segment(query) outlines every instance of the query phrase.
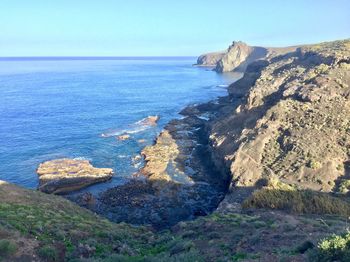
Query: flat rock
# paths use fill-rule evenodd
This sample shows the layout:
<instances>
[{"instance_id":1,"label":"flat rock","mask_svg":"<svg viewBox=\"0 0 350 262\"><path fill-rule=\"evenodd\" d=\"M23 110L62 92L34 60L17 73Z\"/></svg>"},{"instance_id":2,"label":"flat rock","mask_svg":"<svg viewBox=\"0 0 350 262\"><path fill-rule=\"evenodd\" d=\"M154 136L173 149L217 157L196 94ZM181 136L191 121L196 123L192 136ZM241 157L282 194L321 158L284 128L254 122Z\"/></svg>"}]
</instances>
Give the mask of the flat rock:
<instances>
[{"instance_id":1,"label":"flat rock","mask_svg":"<svg viewBox=\"0 0 350 262\"><path fill-rule=\"evenodd\" d=\"M91 165L89 161L85 160L78 160L72 159L64 158L45 162L40 164L37 170L37 173L39 177L39 185L38 189L43 192L48 193L52 193L56 194L61 193L66 193L83 188L92 184L106 181L112 178L113 174L113 170L110 168L96 168Z\"/></svg>"}]
</instances>

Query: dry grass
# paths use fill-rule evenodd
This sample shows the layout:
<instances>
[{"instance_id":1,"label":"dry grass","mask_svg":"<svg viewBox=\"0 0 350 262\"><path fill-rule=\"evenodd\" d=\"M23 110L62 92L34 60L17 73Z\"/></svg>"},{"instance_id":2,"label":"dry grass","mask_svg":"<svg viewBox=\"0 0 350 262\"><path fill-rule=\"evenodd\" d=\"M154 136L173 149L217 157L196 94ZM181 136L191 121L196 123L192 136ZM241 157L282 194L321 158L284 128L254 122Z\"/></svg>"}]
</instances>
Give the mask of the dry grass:
<instances>
[{"instance_id":1,"label":"dry grass","mask_svg":"<svg viewBox=\"0 0 350 262\"><path fill-rule=\"evenodd\" d=\"M326 193L315 192L310 190L300 190L280 182L272 182L267 186L254 192L249 198L244 201L243 206L245 208L263 208L284 210L295 213L324 214L333 214L348 217L350 214L350 203L340 198L332 196Z\"/></svg>"}]
</instances>

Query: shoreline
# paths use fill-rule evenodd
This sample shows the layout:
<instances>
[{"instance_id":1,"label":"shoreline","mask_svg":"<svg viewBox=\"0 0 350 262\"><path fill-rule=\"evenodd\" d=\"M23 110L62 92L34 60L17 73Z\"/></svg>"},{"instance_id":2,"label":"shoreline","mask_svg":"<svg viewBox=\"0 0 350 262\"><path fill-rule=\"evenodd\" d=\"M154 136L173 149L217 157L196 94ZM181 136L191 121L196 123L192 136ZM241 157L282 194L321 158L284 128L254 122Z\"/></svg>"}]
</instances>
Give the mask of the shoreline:
<instances>
[{"instance_id":1,"label":"shoreline","mask_svg":"<svg viewBox=\"0 0 350 262\"><path fill-rule=\"evenodd\" d=\"M179 113L182 117L170 120L155 139L153 144L145 147L140 152L144 159L144 164L136 175L125 183L105 190L95 196L88 192L77 194L68 194L66 198L105 217L114 222L124 222L139 225L150 225L157 230L171 227L181 221L192 220L199 216L208 215L217 209L227 192L230 183L230 179L227 173L223 173L213 162L211 149L209 144L210 124L215 120L218 110L228 103L229 94L203 103L186 105Z\"/></svg>"}]
</instances>

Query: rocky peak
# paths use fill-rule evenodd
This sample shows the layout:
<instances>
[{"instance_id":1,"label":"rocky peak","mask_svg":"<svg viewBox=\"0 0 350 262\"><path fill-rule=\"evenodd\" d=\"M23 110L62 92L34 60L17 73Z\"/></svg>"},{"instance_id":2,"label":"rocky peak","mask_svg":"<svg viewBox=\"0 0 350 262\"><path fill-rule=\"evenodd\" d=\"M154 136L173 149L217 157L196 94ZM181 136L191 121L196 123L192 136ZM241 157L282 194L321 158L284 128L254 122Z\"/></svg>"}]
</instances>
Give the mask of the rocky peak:
<instances>
[{"instance_id":1,"label":"rocky peak","mask_svg":"<svg viewBox=\"0 0 350 262\"><path fill-rule=\"evenodd\" d=\"M243 65L247 58L252 52L253 48L249 46L245 43L240 41L233 41L231 45L230 45L222 59L218 61L214 70L218 72L227 72L232 71L238 68L239 66Z\"/></svg>"}]
</instances>

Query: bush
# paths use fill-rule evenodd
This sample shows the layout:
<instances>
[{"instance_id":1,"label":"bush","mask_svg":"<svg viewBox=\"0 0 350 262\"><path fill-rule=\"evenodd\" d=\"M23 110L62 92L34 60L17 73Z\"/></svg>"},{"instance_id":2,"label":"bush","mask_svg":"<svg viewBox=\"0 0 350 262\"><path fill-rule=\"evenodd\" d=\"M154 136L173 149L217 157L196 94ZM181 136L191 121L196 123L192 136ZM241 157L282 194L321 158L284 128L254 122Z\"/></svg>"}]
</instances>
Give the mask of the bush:
<instances>
[{"instance_id":1,"label":"bush","mask_svg":"<svg viewBox=\"0 0 350 262\"><path fill-rule=\"evenodd\" d=\"M55 248L49 245L48 245L41 247L38 252L39 256L47 261L57 261L58 259L58 254Z\"/></svg>"},{"instance_id":2,"label":"bush","mask_svg":"<svg viewBox=\"0 0 350 262\"><path fill-rule=\"evenodd\" d=\"M350 261L350 233L349 231L341 235L334 235L328 238L324 239L320 241L315 252L310 254L310 260L313 261L325 261L323 262L330 261Z\"/></svg>"},{"instance_id":3,"label":"bush","mask_svg":"<svg viewBox=\"0 0 350 262\"><path fill-rule=\"evenodd\" d=\"M326 193L315 192L310 190L299 190L287 185L283 185L280 183L271 184L261 189L256 191L244 201L243 206L245 208L263 208L278 209L296 213L328 214L340 215L347 217L350 215L350 203L339 198L331 196Z\"/></svg>"},{"instance_id":4,"label":"bush","mask_svg":"<svg viewBox=\"0 0 350 262\"><path fill-rule=\"evenodd\" d=\"M17 245L13 242L9 240L3 239L1 240L0 241L0 258L9 256L13 254L17 251Z\"/></svg>"},{"instance_id":5,"label":"bush","mask_svg":"<svg viewBox=\"0 0 350 262\"><path fill-rule=\"evenodd\" d=\"M346 179L344 181L343 179L340 183L339 188L339 192L345 194L349 192L350 186L350 180Z\"/></svg>"}]
</instances>

